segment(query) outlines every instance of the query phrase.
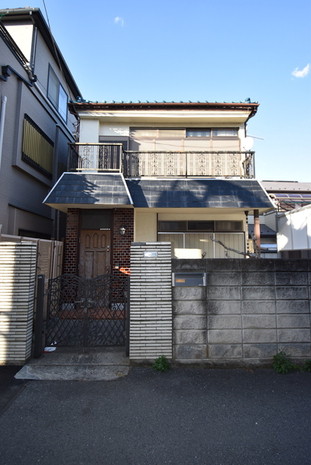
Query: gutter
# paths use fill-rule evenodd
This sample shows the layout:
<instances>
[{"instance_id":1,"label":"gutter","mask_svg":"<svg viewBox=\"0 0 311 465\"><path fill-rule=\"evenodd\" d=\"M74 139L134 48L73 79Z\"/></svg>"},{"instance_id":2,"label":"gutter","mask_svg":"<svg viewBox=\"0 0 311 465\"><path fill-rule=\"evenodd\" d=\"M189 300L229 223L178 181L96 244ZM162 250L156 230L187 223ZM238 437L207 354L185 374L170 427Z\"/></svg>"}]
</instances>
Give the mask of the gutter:
<instances>
[{"instance_id":1,"label":"gutter","mask_svg":"<svg viewBox=\"0 0 311 465\"><path fill-rule=\"evenodd\" d=\"M58 64L60 63L60 67L71 90L73 95L77 96L81 94L79 89L63 56L57 44L56 43L51 31L40 9L38 8L24 7L26 8L4 9L0 9L0 14L2 14L2 22L5 27L5 22L19 22L29 18L38 28L51 53Z\"/></svg>"},{"instance_id":2,"label":"gutter","mask_svg":"<svg viewBox=\"0 0 311 465\"><path fill-rule=\"evenodd\" d=\"M27 73L29 74L29 81L22 76L13 68L9 65L4 65L6 66L2 66L1 71L2 71L2 75L0 75L0 79L1 79L6 82L11 75L13 73L27 85L32 88L34 84L37 80L37 76L32 74L31 72Z\"/></svg>"},{"instance_id":3,"label":"gutter","mask_svg":"<svg viewBox=\"0 0 311 465\"><path fill-rule=\"evenodd\" d=\"M6 110L7 98L6 96L2 95L1 98L1 105L0 124L0 168L1 170L2 154L4 130L4 126Z\"/></svg>"},{"instance_id":4,"label":"gutter","mask_svg":"<svg viewBox=\"0 0 311 465\"><path fill-rule=\"evenodd\" d=\"M121 103L113 102L87 102L80 98L80 99L74 102L73 101L69 102L68 106L71 113L75 113L86 110L95 110L99 111L106 110L178 110L221 110L225 111L229 110L246 111L250 112L248 119L256 114L259 103L242 103L198 102L151 102L119 102Z\"/></svg>"}]
</instances>

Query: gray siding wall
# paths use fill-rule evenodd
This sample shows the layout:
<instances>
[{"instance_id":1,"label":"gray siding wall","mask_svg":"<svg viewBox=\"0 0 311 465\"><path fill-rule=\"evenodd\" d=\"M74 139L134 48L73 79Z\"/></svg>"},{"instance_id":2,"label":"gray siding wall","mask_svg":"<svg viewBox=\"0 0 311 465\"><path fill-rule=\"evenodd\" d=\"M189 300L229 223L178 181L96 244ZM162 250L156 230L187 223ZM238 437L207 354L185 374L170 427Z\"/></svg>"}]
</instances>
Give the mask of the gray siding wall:
<instances>
[{"instance_id":1,"label":"gray siding wall","mask_svg":"<svg viewBox=\"0 0 311 465\"><path fill-rule=\"evenodd\" d=\"M270 363L277 352L282 350L297 359L303 360L311 356L311 327L310 322L311 260L255 260L214 259L216 260L173 260L173 272L206 272L207 283L206 287L173 287L173 359L184 363L203 362L210 364L234 364L242 365Z\"/></svg>"},{"instance_id":2,"label":"gray siding wall","mask_svg":"<svg viewBox=\"0 0 311 465\"><path fill-rule=\"evenodd\" d=\"M2 233L18 235L18 228L54 235L53 221L54 215L51 208L41 204L59 175L59 161L64 167L66 163L68 150L67 143L73 140L72 135L74 118L69 113L67 125L65 124L57 113L49 103L46 96L47 86L48 66L50 61L67 93L69 92L61 73L39 33L35 73L38 77L38 81L33 87L29 87L13 73L6 82L0 79L0 94L7 97L2 158L2 162L0 170L0 223L2 227ZM54 143L54 179L50 180L21 159L23 131L23 121L25 112ZM18 61L0 37L0 66L9 65L28 81L28 76Z\"/></svg>"}]
</instances>

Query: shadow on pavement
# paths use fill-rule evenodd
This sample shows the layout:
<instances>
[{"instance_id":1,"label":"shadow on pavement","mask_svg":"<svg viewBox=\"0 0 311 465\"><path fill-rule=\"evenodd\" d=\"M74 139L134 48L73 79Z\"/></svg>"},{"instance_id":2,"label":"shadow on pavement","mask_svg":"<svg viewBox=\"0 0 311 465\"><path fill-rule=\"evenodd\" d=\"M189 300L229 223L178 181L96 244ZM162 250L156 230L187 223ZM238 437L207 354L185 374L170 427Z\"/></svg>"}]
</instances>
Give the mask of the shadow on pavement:
<instances>
[{"instance_id":1,"label":"shadow on pavement","mask_svg":"<svg viewBox=\"0 0 311 465\"><path fill-rule=\"evenodd\" d=\"M11 402L18 394L26 384L28 380L18 380L14 378L15 374L23 367L19 366L0 366L0 416L4 412Z\"/></svg>"}]
</instances>

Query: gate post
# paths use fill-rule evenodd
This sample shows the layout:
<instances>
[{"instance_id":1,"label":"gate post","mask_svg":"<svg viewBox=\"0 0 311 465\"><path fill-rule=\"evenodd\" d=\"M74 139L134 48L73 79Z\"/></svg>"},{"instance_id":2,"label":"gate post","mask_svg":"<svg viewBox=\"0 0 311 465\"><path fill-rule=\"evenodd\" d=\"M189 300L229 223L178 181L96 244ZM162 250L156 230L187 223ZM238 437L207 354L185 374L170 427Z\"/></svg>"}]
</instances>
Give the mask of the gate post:
<instances>
[{"instance_id":1,"label":"gate post","mask_svg":"<svg viewBox=\"0 0 311 465\"><path fill-rule=\"evenodd\" d=\"M125 303L124 313L125 323L125 352L127 357L129 357L129 351L130 343L129 345L130 333L130 278L128 277L126 278Z\"/></svg>"},{"instance_id":2,"label":"gate post","mask_svg":"<svg viewBox=\"0 0 311 465\"><path fill-rule=\"evenodd\" d=\"M172 277L171 242L146 242L138 243L133 242L131 246L131 267L130 304L131 308L130 329L130 359L143 360L153 360L163 355L172 360Z\"/></svg>"},{"instance_id":3,"label":"gate post","mask_svg":"<svg viewBox=\"0 0 311 465\"><path fill-rule=\"evenodd\" d=\"M37 290L37 304L36 308L35 329L34 354L34 358L39 358L42 353L42 339L43 319L44 297L44 291L45 275L38 275Z\"/></svg>"}]
</instances>

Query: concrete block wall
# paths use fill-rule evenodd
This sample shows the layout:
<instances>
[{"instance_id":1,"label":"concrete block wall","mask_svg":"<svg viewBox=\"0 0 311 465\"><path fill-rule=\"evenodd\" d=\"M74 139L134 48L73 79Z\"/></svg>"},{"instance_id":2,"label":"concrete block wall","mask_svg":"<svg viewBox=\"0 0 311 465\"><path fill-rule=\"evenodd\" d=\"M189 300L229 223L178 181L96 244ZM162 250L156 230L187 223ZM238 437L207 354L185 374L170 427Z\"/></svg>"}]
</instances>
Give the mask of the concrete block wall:
<instances>
[{"instance_id":1,"label":"concrete block wall","mask_svg":"<svg viewBox=\"0 0 311 465\"><path fill-rule=\"evenodd\" d=\"M133 243L131 247L131 270L130 293L130 349L129 356L131 360L153 360L162 355L170 359L172 358L172 296L171 243L161 243L145 242L143 243Z\"/></svg>"},{"instance_id":2,"label":"concrete block wall","mask_svg":"<svg viewBox=\"0 0 311 465\"><path fill-rule=\"evenodd\" d=\"M207 282L205 287L173 287L173 359L186 363L197 361L213 364L256 364L269 363L278 351L283 350L297 360L311 358L311 326L310 322L311 304L311 260L259 260L220 259L210 260L174 260L172 262L174 272L206 272Z\"/></svg>"},{"instance_id":3,"label":"concrete block wall","mask_svg":"<svg viewBox=\"0 0 311 465\"><path fill-rule=\"evenodd\" d=\"M0 364L22 364L30 358L32 345L34 304L36 275L37 248L37 244L29 242L18 243L0 242Z\"/></svg>"}]
</instances>

